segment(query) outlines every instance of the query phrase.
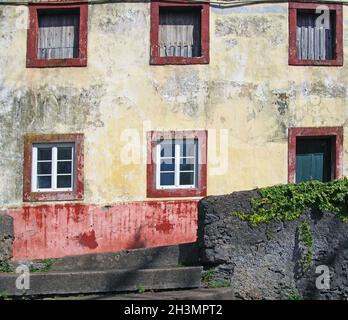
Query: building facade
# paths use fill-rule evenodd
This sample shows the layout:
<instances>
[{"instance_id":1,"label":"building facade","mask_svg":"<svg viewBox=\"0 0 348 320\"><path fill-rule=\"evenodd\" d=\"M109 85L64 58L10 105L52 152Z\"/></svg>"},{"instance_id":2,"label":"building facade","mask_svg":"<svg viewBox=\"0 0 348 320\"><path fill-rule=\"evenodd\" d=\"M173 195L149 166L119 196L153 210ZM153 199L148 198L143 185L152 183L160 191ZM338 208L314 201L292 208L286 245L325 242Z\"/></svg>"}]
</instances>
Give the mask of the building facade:
<instances>
[{"instance_id":1,"label":"building facade","mask_svg":"<svg viewBox=\"0 0 348 320\"><path fill-rule=\"evenodd\" d=\"M226 2L169 1L165 2L115 2L39 1L27 5L1 0L0 8L0 214L12 216L14 227L13 260L54 258L73 255L194 242L197 234L197 202L204 196L313 179L328 181L347 175L346 140L348 67L345 62L348 49L347 7L339 3L302 3L266 2L257 4Z\"/></svg>"}]
</instances>

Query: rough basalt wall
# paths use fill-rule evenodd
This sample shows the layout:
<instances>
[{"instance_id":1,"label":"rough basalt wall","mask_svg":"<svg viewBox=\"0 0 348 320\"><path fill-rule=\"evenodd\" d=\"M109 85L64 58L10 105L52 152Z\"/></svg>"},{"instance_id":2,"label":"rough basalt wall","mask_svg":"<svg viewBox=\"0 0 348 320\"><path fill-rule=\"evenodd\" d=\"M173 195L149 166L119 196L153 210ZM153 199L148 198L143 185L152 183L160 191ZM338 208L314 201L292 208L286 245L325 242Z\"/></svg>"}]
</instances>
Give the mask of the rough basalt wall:
<instances>
[{"instance_id":1,"label":"rough basalt wall","mask_svg":"<svg viewBox=\"0 0 348 320\"><path fill-rule=\"evenodd\" d=\"M236 211L243 212L250 212L250 198L259 196L256 191L244 191L222 196L212 196L202 199L199 204L199 240L201 251L201 262L208 268L215 267L214 281L230 280L234 299L289 299L295 296L305 299L346 299L348 295L348 224L343 223L331 213L306 213L299 220L273 222L252 227L248 222L242 221L231 213ZM303 221L307 221L311 227L313 239L313 258L309 269L304 271L303 259L308 249L300 238L299 229ZM321 265L326 265L330 271L330 289L317 289L316 280L321 274L316 272L316 268Z\"/></svg>"},{"instance_id":2,"label":"rough basalt wall","mask_svg":"<svg viewBox=\"0 0 348 320\"><path fill-rule=\"evenodd\" d=\"M4 266L8 263L12 256L13 234L13 221L12 217L0 214L0 267Z\"/></svg>"}]
</instances>

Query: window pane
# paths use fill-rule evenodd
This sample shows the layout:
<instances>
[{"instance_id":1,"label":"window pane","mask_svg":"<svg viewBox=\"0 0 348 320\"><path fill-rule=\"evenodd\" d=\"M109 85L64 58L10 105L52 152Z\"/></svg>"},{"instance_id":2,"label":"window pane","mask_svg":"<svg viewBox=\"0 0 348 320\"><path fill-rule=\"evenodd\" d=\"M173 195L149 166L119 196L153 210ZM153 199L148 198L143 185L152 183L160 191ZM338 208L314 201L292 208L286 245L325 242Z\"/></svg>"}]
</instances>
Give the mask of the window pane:
<instances>
[{"instance_id":1,"label":"window pane","mask_svg":"<svg viewBox=\"0 0 348 320\"><path fill-rule=\"evenodd\" d=\"M58 160L68 160L72 159L72 147L58 147Z\"/></svg>"},{"instance_id":2,"label":"window pane","mask_svg":"<svg viewBox=\"0 0 348 320\"><path fill-rule=\"evenodd\" d=\"M161 154L160 152L161 157L174 157L175 155L175 146L174 142L170 141L165 141L167 142L161 142Z\"/></svg>"},{"instance_id":3,"label":"window pane","mask_svg":"<svg viewBox=\"0 0 348 320\"><path fill-rule=\"evenodd\" d=\"M193 185L194 183L194 173L188 172L183 172L185 173L180 173L180 185Z\"/></svg>"},{"instance_id":4,"label":"window pane","mask_svg":"<svg viewBox=\"0 0 348 320\"><path fill-rule=\"evenodd\" d=\"M38 147L37 150L37 159L40 160L51 160L52 158L52 148L48 148Z\"/></svg>"},{"instance_id":5,"label":"window pane","mask_svg":"<svg viewBox=\"0 0 348 320\"><path fill-rule=\"evenodd\" d=\"M160 56L170 56L193 57L201 56L201 15L200 10L190 10L188 9L184 10L160 9L159 26L159 44Z\"/></svg>"},{"instance_id":6,"label":"window pane","mask_svg":"<svg viewBox=\"0 0 348 320\"><path fill-rule=\"evenodd\" d=\"M71 175L65 175L67 176L63 175L65 176L58 176L57 179L57 188L70 188L71 186Z\"/></svg>"},{"instance_id":7,"label":"window pane","mask_svg":"<svg viewBox=\"0 0 348 320\"><path fill-rule=\"evenodd\" d=\"M192 171L194 170L194 166L195 160L194 158L181 158L180 163L180 171Z\"/></svg>"},{"instance_id":8,"label":"window pane","mask_svg":"<svg viewBox=\"0 0 348 320\"><path fill-rule=\"evenodd\" d=\"M52 163L50 162L38 162L37 165L37 174L51 174L51 169Z\"/></svg>"},{"instance_id":9,"label":"window pane","mask_svg":"<svg viewBox=\"0 0 348 320\"><path fill-rule=\"evenodd\" d=\"M161 186L165 186L174 185L174 173L161 173L160 176L160 184Z\"/></svg>"},{"instance_id":10,"label":"window pane","mask_svg":"<svg viewBox=\"0 0 348 320\"><path fill-rule=\"evenodd\" d=\"M194 151L195 151L196 140L191 139L189 140L183 139L185 140L180 141L180 156L183 157L193 157L195 153Z\"/></svg>"},{"instance_id":11,"label":"window pane","mask_svg":"<svg viewBox=\"0 0 348 320\"><path fill-rule=\"evenodd\" d=\"M297 15L297 49L298 59L303 60L329 60L335 58L334 50L335 48L335 40L336 36L335 31L335 13L331 12L328 16L329 20L326 24L322 24L321 12L317 13L313 10L298 10Z\"/></svg>"},{"instance_id":12,"label":"window pane","mask_svg":"<svg viewBox=\"0 0 348 320\"><path fill-rule=\"evenodd\" d=\"M39 20L38 43L38 59L56 59L77 58L79 54L79 11L74 12L65 10L57 13L43 12L39 12L38 18Z\"/></svg>"},{"instance_id":13,"label":"window pane","mask_svg":"<svg viewBox=\"0 0 348 320\"><path fill-rule=\"evenodd\" d=\"M71 173L72 164L71 161L58 161L57 166L57 173L60 174L66 174Z\"/></svg>"},{"instance_id":14,"label":"window pane","mask_svg":"<svg viewBox=\"0 0 348 320\"><path fill-rule=\"evenodd\" d=\"M38 189L39 189L51 188L51 176L40 176L38 177L37 178L37 185Z\"/></svg>"},{"instance_id":15,"label":"window pane","mask_svg":"<svg viewBox=\"0 0 348 320\"><path fill-rule=\"evenodd\" d=\"M163 159L162 161L161 159L161 163L160 170L163 171L174 171L175 169L175 163L174 159Z\"/></svg>"}]
</instances>

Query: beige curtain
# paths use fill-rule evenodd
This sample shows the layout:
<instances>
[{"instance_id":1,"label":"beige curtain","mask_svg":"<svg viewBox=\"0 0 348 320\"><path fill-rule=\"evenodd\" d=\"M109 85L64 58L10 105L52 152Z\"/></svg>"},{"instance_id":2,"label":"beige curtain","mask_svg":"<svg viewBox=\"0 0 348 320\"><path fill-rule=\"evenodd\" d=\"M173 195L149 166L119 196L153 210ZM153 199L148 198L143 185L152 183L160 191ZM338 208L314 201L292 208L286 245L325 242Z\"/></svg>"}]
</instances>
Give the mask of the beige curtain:
<instances>
[{"instance_id":1,"label":"beige curtain","mask_svg":"<svg viewBox=\"0 0 348 320\"><path fill-rule=\"evenodd\" d=\"M201 51L200 12L196 11L186 12L170 10L172 11L168 11L160 12L159 40L160 50L160 56L194 57L201 55Z\"/></svg>"},{"instance_id":2,"label":"beige curtain","mask_svg":"<svg viewBox=\"0 0 348 320\"><path fill-rule=\"evenodd\" d=\"M39 16L39 25L38 48L38 59L58 59L75 58L79 56L79 14L43 14Z\"/></svg>"}]
</instances>

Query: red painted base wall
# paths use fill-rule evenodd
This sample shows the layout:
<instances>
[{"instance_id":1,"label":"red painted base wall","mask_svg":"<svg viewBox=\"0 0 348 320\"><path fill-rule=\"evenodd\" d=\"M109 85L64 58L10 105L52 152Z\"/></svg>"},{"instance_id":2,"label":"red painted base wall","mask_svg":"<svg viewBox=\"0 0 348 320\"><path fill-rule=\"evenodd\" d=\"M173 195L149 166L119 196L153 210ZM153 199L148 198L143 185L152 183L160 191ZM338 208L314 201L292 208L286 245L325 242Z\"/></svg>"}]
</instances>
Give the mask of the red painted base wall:
<instances>
[{"instance_id":1,"label":"red painted base wall","mask_svg":"<svg viewBox=\"0 0 348 320\"><path fill-rule=\"evenodd\" d=\"M197 237L197 200L182 200L178 201L155 201L124 203L117 204L110 206L102 206L78 204L59 204L32 206L11 210L7 213L14 218L14 231L13 260L56 258L72 255L121 251L125 249L152 247L194 242Z\"/></svg>"}]
</instances>

